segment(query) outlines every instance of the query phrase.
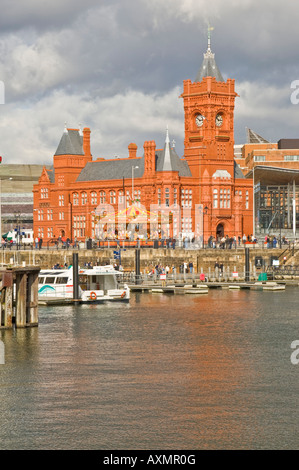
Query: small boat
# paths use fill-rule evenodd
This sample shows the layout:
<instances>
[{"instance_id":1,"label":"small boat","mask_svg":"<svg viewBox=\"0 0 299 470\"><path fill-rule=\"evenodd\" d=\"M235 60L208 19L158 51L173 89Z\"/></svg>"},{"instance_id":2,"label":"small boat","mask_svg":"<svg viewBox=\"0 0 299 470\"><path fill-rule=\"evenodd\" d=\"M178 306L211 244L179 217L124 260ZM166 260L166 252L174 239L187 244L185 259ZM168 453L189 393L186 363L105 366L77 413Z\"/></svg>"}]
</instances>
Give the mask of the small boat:
<instances>
[{"instance_id":1,"label":"small boat","mask_svg":"<svg viewBox=\"0 0 299 470\"><path fill-rule=\"evenodd\" d=\"M79 269L78 273L79 277L79 284L78 288L79 292L79 301L82 303L112 301L129 301L130 297L130 289L125 283L122 289L119 284L121 273L115 270L111 264L106 266L95 266L92 268ZM41 270L39 274L38 287L38 300L68 300L73 299L73 267L66 269L57 269Z\"/></svg>"},{"instance_id":2,"label":"small boat","mask_svg":"<svg viewBox=\"0 0 299 470\"><path fill-rule=\"evenodd\" d=\"M281 291L285 290L285 285L274 283L276 282L268 282L262 285L263 289L264 290L277 291Z\"/></svg>"}]
</instances>

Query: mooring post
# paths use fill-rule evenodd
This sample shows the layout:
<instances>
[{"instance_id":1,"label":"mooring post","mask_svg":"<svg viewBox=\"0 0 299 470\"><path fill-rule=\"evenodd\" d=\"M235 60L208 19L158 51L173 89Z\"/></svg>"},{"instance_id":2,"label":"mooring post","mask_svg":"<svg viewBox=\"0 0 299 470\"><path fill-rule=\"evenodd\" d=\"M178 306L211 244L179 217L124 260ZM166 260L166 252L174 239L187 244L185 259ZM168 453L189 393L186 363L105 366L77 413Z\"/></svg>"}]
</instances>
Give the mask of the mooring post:
<instances>
[{"instance_id":1,"label":"mooring post","mask_svg":"<svg viewBox=\"0 0 299 470\"><path fill-rule=\"evenodd\" d=\"M38 324L38 278L39 270L35 270L37 271L30 272L28 276L28 291L29 298L28 300L30 312L29 310L29 320L30 326L37 326Z\"/></svg>"},{"instance_id":2,"label":"mooring post","mask_svg":"<svg viewBox=\"0 0 299 470\"><path fill-rule=\"evenodd\" d=\"M140 249L138 248L136 249L135 250L135 284L139 284L140 282Z\"/></svg>"},{"instance_id":3,"label":"mooring post","mask_svg":"<svg viewBox=\"0 0 299 470\"><path fill-rule=\"evenodd\" d=\"M79 282L78 263L78 253L73 253L73 299L77 304L79 301Z\"/></svg>"},{"instance_id":4,"label":"mooring post","mask_svg":"<svg viewBox=\"0 0 299 470\"><path fill-rule=\"evenodd\" d=\"M4 290L3 295L4 293L4 319L3 324L4 328L11 328L12 326L13 308L13 275L12 271L8 270L10 271L4 271L2 275L2 289Z\"/></svg>"},{"instance_id":5,"label":"mooring post","mask_svg":"<svg viewBox=\"0 0 299 470\"><path fill-rule=\"evenodd\" d=\"M249 282L250 280L250 261L249 252L249 248L245 248L245 282Z\"/></svg>"},{"instance_id":6,"label":"mooring post","mask_svg":"<svg viewBox=\"0 0 299 470\"><path fill-rule=\"evenodd\" d=\"M11 328L12 326L13 306L13 288L12 286L10 287L6 287L5 290L5 306L4 323L4 327L7 328Z\"/></svg>"},{"instance_id":7,"label":"mooring post","mask_svg":"<svg viewBox=\"0 0 299 470\"><path fill-rule=\"evenodd\" d=\"M26 272L21 271L16 273L16 323L15 321L16 327L25 327L29 321L27 310L27 276Z\"/></svg>"}]
</instances>

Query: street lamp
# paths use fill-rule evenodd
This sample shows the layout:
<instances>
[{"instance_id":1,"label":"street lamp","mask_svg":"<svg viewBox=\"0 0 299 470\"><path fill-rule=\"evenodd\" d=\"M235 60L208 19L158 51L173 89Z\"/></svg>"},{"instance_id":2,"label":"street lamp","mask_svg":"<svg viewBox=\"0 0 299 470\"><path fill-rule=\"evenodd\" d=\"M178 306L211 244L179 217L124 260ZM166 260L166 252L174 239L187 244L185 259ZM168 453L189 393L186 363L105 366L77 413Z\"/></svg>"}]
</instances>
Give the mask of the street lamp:
<instances>
[{"instance_id":1,"label":"street lamp","mask_svg":"<svg viewBox=\"0 0 299 470\"><path fill-rule=\"evenodd\" d=\"M203 248L205 248L204 235L204 216L203 217ZM204 215L205 215L207 215L208 209L207 205L206 207L205 205L204 211Z\"/></svg>"},{"instance_id":2,"label":"street lamp","mask_svg":"<svg viewBox=\"0 0 299 470\"><path fill-rule=\"evenodd\" d=\"M5 180L10 180L14 179L11 177L5 178L1 178L0 176L0 230L1 244L2 242L2 210L1 212L2 206L2 181Z\"/></svg>"},{"instance_id":3,"label":"street lamp","mask_svg":"<svg viewBox=\"0 0 299 470\"><path fill-rule=\"evenodd\" d=\"M134 169L138 169L140 167L138 166L132 166L132 203L134 199Z\"/></svg>"},{"instance_id":4,"label":"street lamp","mask_svg":"<svg viewBox=\"0 0 299 470\"><path fill-rule=\"evenodd\" d=\"M15 212L16 224L17 236L16 243L16 247L18 251L20 249L21 235L20 229L21 230L20 226L20 222L21 214L20 212L16 213Z\"/></svg>"}]
</instances>

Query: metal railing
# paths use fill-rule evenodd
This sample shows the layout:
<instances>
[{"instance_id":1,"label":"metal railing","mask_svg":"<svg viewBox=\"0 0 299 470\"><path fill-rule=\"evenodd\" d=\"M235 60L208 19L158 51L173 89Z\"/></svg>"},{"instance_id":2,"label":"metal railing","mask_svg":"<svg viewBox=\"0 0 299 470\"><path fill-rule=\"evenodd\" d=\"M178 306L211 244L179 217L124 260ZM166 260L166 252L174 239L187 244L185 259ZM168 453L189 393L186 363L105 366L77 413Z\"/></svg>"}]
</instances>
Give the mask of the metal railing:
<instances>
[{"instance_id":1,"label":"metal railing","mask_svg":"<svg viewBox=\"0 0 299 470\"><path fill-rule=\"evenodd\" d=\"M266 273L267 275L267 280L275 280L276 276L281 276L279 277L288 276L299 277L299 266L287 269L280 269L276 267L268 266L264 271L258 270L253 270L245 273L245 269L237 273L226 269L222 272L219 270L202 273L172 273L167 275L162 280L160 275L155 274L151 275L147 274L135 274L135 272L125 273L120 277L120 282L132 285L141 285L145 286L150 285L164 285L165 287L172 284L187 284L194 285L201 284L205 282L219 283L226 282L244 282L247 278L249 282L258 281L261 274Z\"/></svg>"}]
</instances>

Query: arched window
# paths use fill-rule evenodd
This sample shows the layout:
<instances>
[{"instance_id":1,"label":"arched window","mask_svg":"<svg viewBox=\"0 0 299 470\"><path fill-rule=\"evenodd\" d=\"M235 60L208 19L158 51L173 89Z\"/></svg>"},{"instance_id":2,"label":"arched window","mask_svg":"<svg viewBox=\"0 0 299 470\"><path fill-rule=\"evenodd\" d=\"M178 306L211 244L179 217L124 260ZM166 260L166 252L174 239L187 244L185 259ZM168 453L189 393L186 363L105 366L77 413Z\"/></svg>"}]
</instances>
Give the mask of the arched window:
<instances>
[{"instance_id":1,"label":"arched window","mask_svg":"<svg viewBox=\"0 0 299 470\"><path fill-rule=\"evenodd\" d=\"M97 203L97 193L93 191L91 193L91 203L92 205L96 205Z\"/></svg>"},{"instance_id":2,"label":"arched window","mask_svg":"<svg viewBox=\"0 0 299 470\"><path fill-rule=\"evenodd\" d=\"M168 208L170 204L170 197L169 188L165 188L165 204Z\"/></svg>"},{"instance_id":3,"label":"arched window","mask_svg":"<svg viewBox=\"0 0 299 470\"><path fill-rule=\"evenodd\" d=\"M88 204L87 203L87 194L88 193L85 192L81 193L81 201L82 205Z\"/></svg>"},{"instance_id":4,"label":"arched window","mask_svg":"<svg viewBox=\"0 0 299 470\"><path fill-rule=\"evenodd\" d=\"M74 193L73 196L73 205L79 205L79 197L78 193Z\"/></svg>"},{"instance_id":5,"label":"arched window","mask_svg":"<svg viewBox=\"0 0 299 470\"><path fill-rule=\"evenodd\" d=\"M119 204L123 204L124 202L124 196L123 191L119 191L118 196L118 202Z\"/></svg>"},{"instance_id":6,"label":"arched window","mask_svg":"<svg viewBox=\"0 0 299 470\"><path fill-rule=\"evenodd\" d=\"M176 207L177 203L177 188L174 188L173 191L173 203Z\"/></svg>"},{"instance_id":7,"label":"arched window","mask_svg":"<svg viewBox=\"0 0 299 470\"><path fill-rule=\"evenodd\" d=\"M246 190L246 195L245 208L248 209L249 209L249 192L250 191Z\"/></svg>"},{"instance_id":8,"label":"arched window","mask_svg":"<svg viewBox=\"0 0 299 470\"><path fill-rule=\"evenodd\" d=\"M134 201L136 205L140 206L141 196L141 191L136 189L134 191Z\"/></svg>"},{"instance_id":9,"label":"arched window","mask_svg":"<svg viewBox=\"0 0 299 470\"><path fill-rule=\"evenodd\" d=\"M106 202L106 196L105 191L101 191L100 194L100 202L101 204L105 204Z\"/></svg>"},{"instance_id":10,"label":"arched window","mask_svg":"<svg viewBox=\"0 0 299 470\"><path fill-rule=\"evenodd\" d=\"M192 207L192 189L189 189L189 207Z\"/></svg>"},{"instance_id":11,"label":"arched window","mask_svg":"<svg viewBox=\"0 0 299 470\"><path fill-rule=\"evenodd\" d=\"M110 191L110 204L115 204L116 202L116 192L114 191Z\"/></svg>"},{"instance_id":12,"label":"arched window","mask_svg":"<svg viewBox=\"0 0 299 470\"><path fill-rule=\"evenodd\" d=\"M41 198L43 199L48 198L48 188L41 188Z\"/></svg>"},{"instance_id":13,"label":"arched window","mask_svg":"<svg viewBox=\"0 0 299 470\"><path fill-rule=\"evenodd\" d=\"M158 188L158 205L161 205L161 188Z\"/></svg>"},{"instance_id":14,"label":"arched window","mask_svg":"<svg viewBox=\"0 0 299 470\"><path fill-rule=\"evenodd\" d=\"M213 191L213 208L218 208L218 189L215 188Z\"/></svg>"}]
</instances>

